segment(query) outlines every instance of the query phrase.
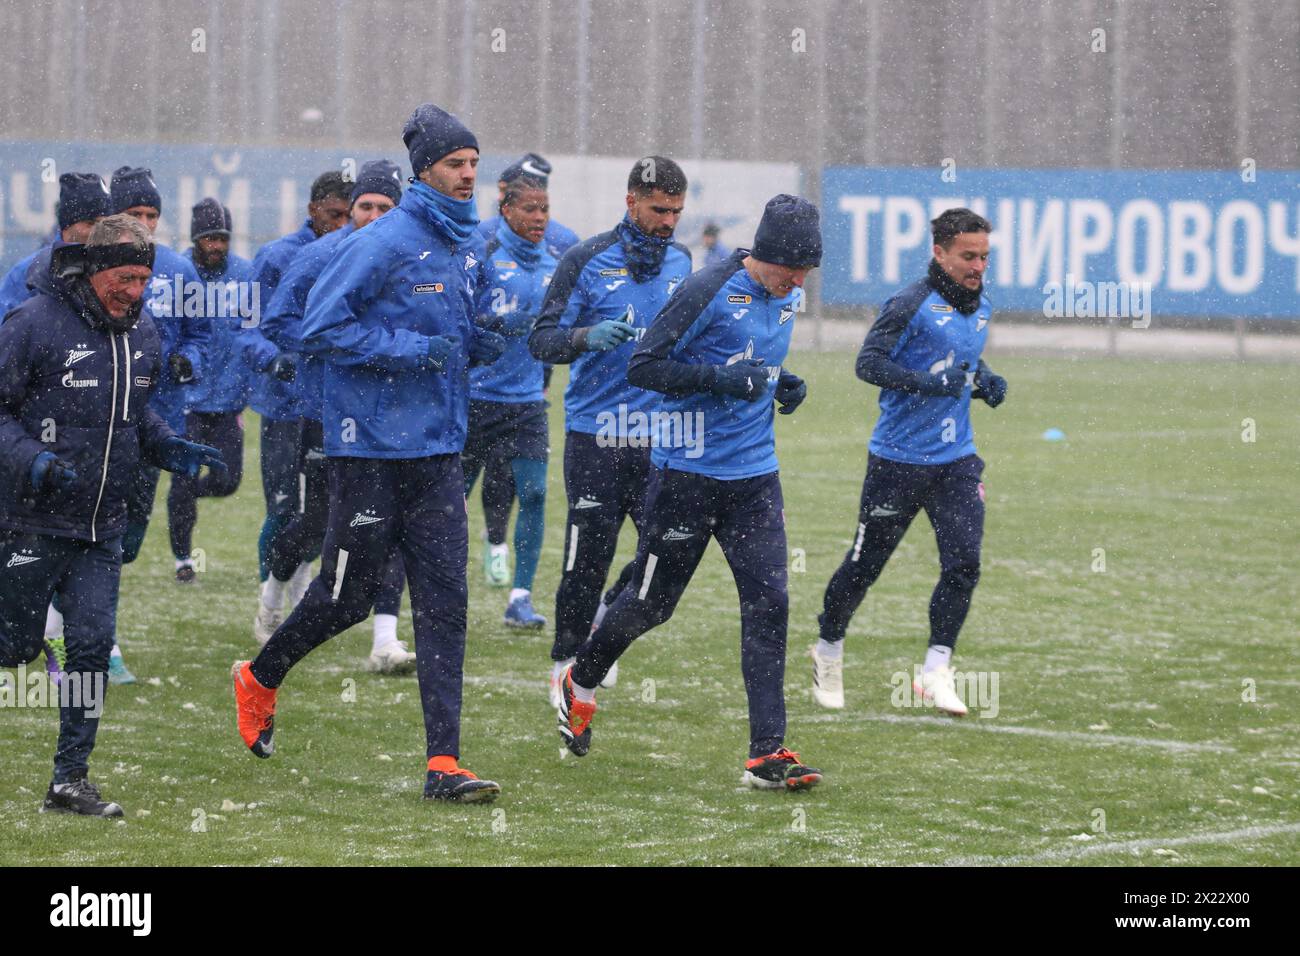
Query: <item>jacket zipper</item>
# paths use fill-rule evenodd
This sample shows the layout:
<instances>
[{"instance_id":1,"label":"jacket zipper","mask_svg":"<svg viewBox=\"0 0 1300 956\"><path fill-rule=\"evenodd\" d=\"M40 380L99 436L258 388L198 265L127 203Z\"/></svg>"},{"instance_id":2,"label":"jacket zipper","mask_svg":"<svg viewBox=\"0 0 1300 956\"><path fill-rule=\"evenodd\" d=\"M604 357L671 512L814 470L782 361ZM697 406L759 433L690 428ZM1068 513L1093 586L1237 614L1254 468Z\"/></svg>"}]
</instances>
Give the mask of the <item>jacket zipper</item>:
<instances>
[{"instance_id":1,"label":"jacket zipper","mask_svg":"<svg viewBox=\"0 0 1300 956\"><path fill-rule=\"evenodd\" d=\"M123 397L123 413L124 423L129 422L129 403L132 386L131 359L129 337L129 333L123 333L124 354L126 365L126 372L124 380Z\"/></svg>"},{"instance_id":2,"label":"jacket zipper","mask_svg":"<svg viewBox=\"0 0 1300 956\"><path fill-rule=\"evenodd\" d=\"M118 386L118 364L116 350L116 337L110 333L110 343L113 359L113 387L110 405L110 419L104 454L100 486L92 516L91 527L92 542L98 542L95 525L106 483L116 416L116 402Z\"/></svg>"}]
</instances>

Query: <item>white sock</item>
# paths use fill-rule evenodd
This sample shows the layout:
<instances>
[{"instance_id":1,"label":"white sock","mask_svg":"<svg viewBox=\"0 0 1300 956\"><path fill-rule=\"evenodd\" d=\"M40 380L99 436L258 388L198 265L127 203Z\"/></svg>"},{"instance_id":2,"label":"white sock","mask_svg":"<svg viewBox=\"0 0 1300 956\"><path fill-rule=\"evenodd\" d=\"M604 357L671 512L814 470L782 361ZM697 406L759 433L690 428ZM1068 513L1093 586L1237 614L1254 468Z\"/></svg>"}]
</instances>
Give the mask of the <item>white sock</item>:
<instances>
[{"instance_id":1,"label":"white sock","mask_svg":"<svg viewBox=\"0 0 1300 956\"><path fill-rule=\"evenodd\" d=\"M180 559L176 559L175 564L175 568L178 570L184 567L192 567L192 559L188 557Z\"/></svg>"},{"instance_id":2,"label":"white sock","mask_svg":"<svg viewBox=\"0 0 1300 956\"><path fill-rule=\"evenodd\" d=\"M948 666L952 655L952 648L941 645L929 645L923 666L923 672L931 672Z\"/></svg>"},{"instance_id":3,"label":"white sock","mask_svg":"<svg viewBox=\"0 0 1300 956\"><path fill-rule=\"evenodd\" d=\"M513 603L516 600L523 597L528 597L531 593L529 589L516 588L512 588L509 597L509 602Z\"/></svg>"},{"instance_id":4,"label":"white sock","mask_svg":"<svg viewBox=\"0 0 1300 956\"><path fill-rule=\"evenodd\" d=\"M263 606L269 610L276 610L282 607L289 585L289 581L281 581L270 573L262 586L261 599Z\"/></svg>"},{"instance_id":5,"label":"white sock","mask_svg":"<svg viewBox=\"0 0 1300 956\"><path fill-rule=\"evenodd\" d=\"M558 680L562 676L565 669L574 663L574 658L570 658L565 660L553 663L552 675L553 679Z\"/></svg>"},{"instance_id":6,"label":"white sock","mask_svg":"<svg viewBox=\"0 0 1300 956\"><path fill-rule=\"evenodd\" d=\"M110 654L110 658L115 657L122 658L122 653L120 647L117 643L114 643L111 649Z\"/></svg>"},{"instance_id":7,"label":"white sock","mask_svg":"<svg viewBox=\"0 0 1300 956\"><path fill-rule=\"evenodd\" d=\"M843 642L839 641L831 643L819 638L817 645L817 652L820 658L831 660L837 660L842 658L843 654Z\"/></svg>"},{"instance_id":8,"label":"white sock","mask_svg":"<svg viewBox=\"0 0 1300 956\"><path fill-rule=\"evenodd\" d=\"M507 555L509 550L508 545L504 543L500 544L490 544L490 554L494 557L501 555Z\"/></svg>"},{"instance_id":9,"label":"white sock","mask_svg":"<svg viewBox=\"0 0 1300 956\"><path fill-rule=\"evenodd\" d=\"M397 642L397 616L389 614L375 614L373 621L373 638L372 653L376 652L389 645Z\"/></svg>"},{"instance_id":10,"label":"white sock","mask_svg":"<svg viewBox=\"0 0 1300 956\"><path fill-rule=\"evenodd\" d=\"M576 700L586 703L595 703L595 688L588 689L583 687L575 681L572 684L574 696Z\"/></svg>"},{"instance_id":11,"label":"white sock","mask_svg":"<svg viewBox=\"0 0 1300 956\"><path fill-rule=\"evenodd\" d=\"M61 636L63 631L63 615L50 604L47 610L47 618L44 635L46 639L52 639Z\"/></svg>"}]
</instances>

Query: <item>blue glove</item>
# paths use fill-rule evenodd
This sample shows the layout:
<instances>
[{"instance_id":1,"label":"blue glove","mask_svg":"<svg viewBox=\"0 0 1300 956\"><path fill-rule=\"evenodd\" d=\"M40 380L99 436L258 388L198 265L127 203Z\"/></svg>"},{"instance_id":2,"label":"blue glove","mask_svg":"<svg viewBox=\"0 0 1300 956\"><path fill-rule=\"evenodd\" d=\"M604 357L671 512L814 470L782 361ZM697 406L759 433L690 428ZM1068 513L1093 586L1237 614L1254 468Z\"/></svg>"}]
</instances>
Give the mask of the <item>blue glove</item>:
<instances>
[{"instance_id":1,"label":"blue glove","mask_svg":"<svg viewBox=\"0 0 1300 956\"><path fill-rule=\"evenodd\" d=\"M283 382L291 382L295 381L297 360L295 356L289 353L279 352L267 368L267 372L275 378Z\"/></svg>"},{"instance_id":2,"label":"blue glove","mask_svg":"<svg viewBox=\"0 0 1300 956\"><path fill-rule=\"evenodd\" d=\"M767 370L761 359L748 359L726 366L715 366L715 379L709 391L717 395L738 398L748 401L756 401L765 397L768 378Z\"/></svg>"},{"instance_id":3,"label":"blue glove","mask_svg":"<svg viewBox=\"0 0 1300 956\"><path fill-rule=\"evenodd\" d=\"M165 440L160 446L157 456L162 468L170 472L185 474L192 478L197 477L202 467L206 465L213 471L227 472L227 466L217 448L191 442L177 436Z\"/></svg>"},{"instance_id":4,"label":"blue glove","mask_svg":"<svg viewBox=\"0 0 1300 956\"><path fill-rule=\"evenodd\" d=\"M506 338L497 332L480 327L476 329L476 333L471 343L469 351L470 364L473 366L490 364L498 360L504 352L506 347Z\"/></svg>"},{"instance_id":5,"label":"blue glove","mask_svg":"<svg viewBox=\"0 0 1300 956\"><path fill-rule=\"evenodd\" d=\"M633 326L621 320L605 320L586 329L584 344L586 351L608 351L618 347L631 339L635 336L635 330Z\"/></svg>"},{"instance_id":6,"label":"blue glove","mask_svg":"<svg viewBox=\"0 0 1300 956\"><path fill-rule=\"evenodd\" d=\"M71 464L58 458L53 452L43 451L38 454L32 462L29 475L31 486L38 495L64 491L73 485L77 476Z\"/></svg>"},{"instance_id":7,"label":"blue glove","mask_svg":"<svg viewBox=\"0 0 1300 956\"><path fill-rule=\"evenodd\" d=\"M938 373L919 373L919 380L917 384L917 389L920 394L935 397L939 396L952 397L959 397L966 385L966 370L961 368L947 368Z\"/></svg>"},{"instance_id":8,"label":"blue glove","mask_svg":"<svg viewBox=\"0 0 1300 956\"><path fill-rule=\"evenodd\" d=\"M994 373L985 366L976 373L972 397L982 399L991 407L998 407L1006 397L1008 386L1006 379Z\"/></svg>"},{"instance_id":9,"label":"blue glove","mask_svg":"<svg viewBox=\"0 0 1300 956\"><path fill-rule=\"evenodd\" d=\"M438 372L444 372L451 356L460 345L460 339L454 336L437 335L429 337L425 364Z\"/></svg>"},{"instance_id":10,"label":"blue glove","mask_svg":"<svg viewBox=\"0 0 1300 956\"><path fill-rule=\"evenodd\" d=\"M783 371L780 375L774 397L779 406L779 414L791 414L803 402L807 395L807 387L805 381L799 377L787 371Z\"/></svg>"}]
</instances>

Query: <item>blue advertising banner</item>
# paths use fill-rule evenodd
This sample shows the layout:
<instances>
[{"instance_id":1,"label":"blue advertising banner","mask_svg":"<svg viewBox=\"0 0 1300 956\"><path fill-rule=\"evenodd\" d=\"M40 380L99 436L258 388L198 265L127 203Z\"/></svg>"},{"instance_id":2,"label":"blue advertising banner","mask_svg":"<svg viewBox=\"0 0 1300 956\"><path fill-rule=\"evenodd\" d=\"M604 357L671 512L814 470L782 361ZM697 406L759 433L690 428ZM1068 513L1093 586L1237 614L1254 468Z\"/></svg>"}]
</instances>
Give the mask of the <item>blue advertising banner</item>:
<instances>
[{"instance_id":1,"label":"blue advertising banner","mask_svg":"<svg viewBox=\"0 0 1300 956\"><path fill-rule=\"evenodd\" d=\"M323 172L334 169L355 176L363 162L385 157L401 165L404 178L410 174L406 151L399 140L392 149L355 151L305 148L237 148L127 144L32 142L0 142L0 271L44 244L53 228L59 175L65 172L98 172L108 182L113 170L124 165L150 167L162 196L163 210L156 236L162 242L180 250L189 246L190 209L201 197L214 196L230 208L234 225L232 250L250 259L262 243L297 229L304 219L312 181ZM496 197L495 178L512 157L485 155L480 165L480 212L493 215Z\"/></svg>"},{"instance_id":2,"label":"blue advertising banner","mask_svg":"<svg viewBox=\"0 0 1300 956\"><path fill-rule=\"evenodd\" d=\"M949 207L966 206L989 218L993 224L986 287L995 308L1040 313L1050 318L1097 316L1135 318L1157 314L1188 316L1300 317L1300 172L1258 171L1248 166L1239 171L1176 172L1121 170L1017 170L906 168L827 167L823 179L824 251L822 301L835 306L880 305L901 287L923 276L932 251L928 221Z\"/></svg>"}]
</instances>

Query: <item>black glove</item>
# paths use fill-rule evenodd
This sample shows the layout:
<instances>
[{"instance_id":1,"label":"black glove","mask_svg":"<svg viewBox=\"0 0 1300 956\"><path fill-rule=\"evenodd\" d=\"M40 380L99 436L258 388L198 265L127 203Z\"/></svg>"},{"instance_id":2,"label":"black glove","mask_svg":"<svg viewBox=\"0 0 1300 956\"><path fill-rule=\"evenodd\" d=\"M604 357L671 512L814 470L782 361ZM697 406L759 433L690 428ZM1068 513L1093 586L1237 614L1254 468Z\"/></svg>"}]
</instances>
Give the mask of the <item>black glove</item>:
<instances>
[{"instance_id":1,"label":"black glove","mask_svg":"<svg viewBox=\"0 0 1300 956\"><path fill-rule=\"evenodd\" d=\"M471 342L469 353L470 364L474 366L491 364L501 357L506 347L506 340L504 336L495 331L480 327Z\"/></svg>"},{"instance_id":2,"label":"black glove","mask_svg":"<svg viewBox=\"0 0 1300 956\"><path fill-rule=\"evenodd\" d=\"M289 353L279 352L267 368L268 373L280 381L288 383L294 381L296 377L296 368L297 360L295 356Z\"/></svg>"},{"instance_id":3,"label":"black glove","mask_svg":"<svg viewBox=\"0 0 1300 956\"><path fill-rule=\"evenodd\" d=\"M66 490L75 482L77 475L71 463L58 458L53 452L45 451L38 454L32 463L29 476L31 486L38 495L53 493Z\"/></svg>"},{"instance_id":4,"label":"black glove","mask_svg":"<svg viewBox=\"0 0 1300 956\"><path fill-rule=\"evenodd\" d=\"M710 390L714 395L738 398L748 401L756 401L765 397L768 377L766 368L761 359L745 359L730 365L722 366L715 366L715 378Z\"/></svg>"},{"instance_id":5,"label":"black glove","mask_svg":"<svg viewBox=\"0 0 1300 956\"><path fill-rule=\"evenodd\" d=\"M779 414L791 414L805 400L807 393L807 387L805 381L796 375L785 370L780 375L774 397L779 406Z\"/></svg>"},{"instance_id":6,"label":"black glove","mask_svg":"<svg viewBox=\"0 0 1300 956\"><path fill-rule=\"evenodd\" d=\"M188 441L176 435L163 441L159 447L158 456L162 468L173 473L183 473L192 478L197 477L202 467L206 465L213 471L225 473L228 469L218 449L213 447Z\"/></svg>"},{"instance_id":7,"label":"black glove","mask_svg":"<svg viewBox=\"0 0 1300 956\"><path fill-rule=\"evenodd\" d=\"M444 372L448 361L453 353L460 345L460 338L453 336L435 335L429 337L425 364L438 372Z\"/></svg>"},{"instance_id":8,"label":"black glove","mask_svg":"<svg viewBox=\"0 0 1300 956\"><path fill-rule=\"evenodd\" d=\"M191 361L181 353L173 353L168 360L169 370L174 381L180 384L184 384L192 382L194 378L194 370Z\"/></svg>"},{"instance_id":9,"label":"black glove","mask_svg":"<svg viewBox=\"0 0 1300 956\"><path fill-rule=\"evenodd\" d=\"M959 397L966 385L966 370L963 368L949 367L937 373L919 373L919 379L917 383L917 390L921 395L932 396Z\"/></svg>"},{"instance_id":10,"label":"black glove","mask_svg":"<svg viewBox=\"0 0 1300 956\"><path fill-rule=\"evenodd\" d=\"M1008 386L1006 379L994 373L986 367L982 367L975 375L972 397L982 399L991 407L996 407L1003 402L1007 394Z\"/></svg>"}]
</instances>

